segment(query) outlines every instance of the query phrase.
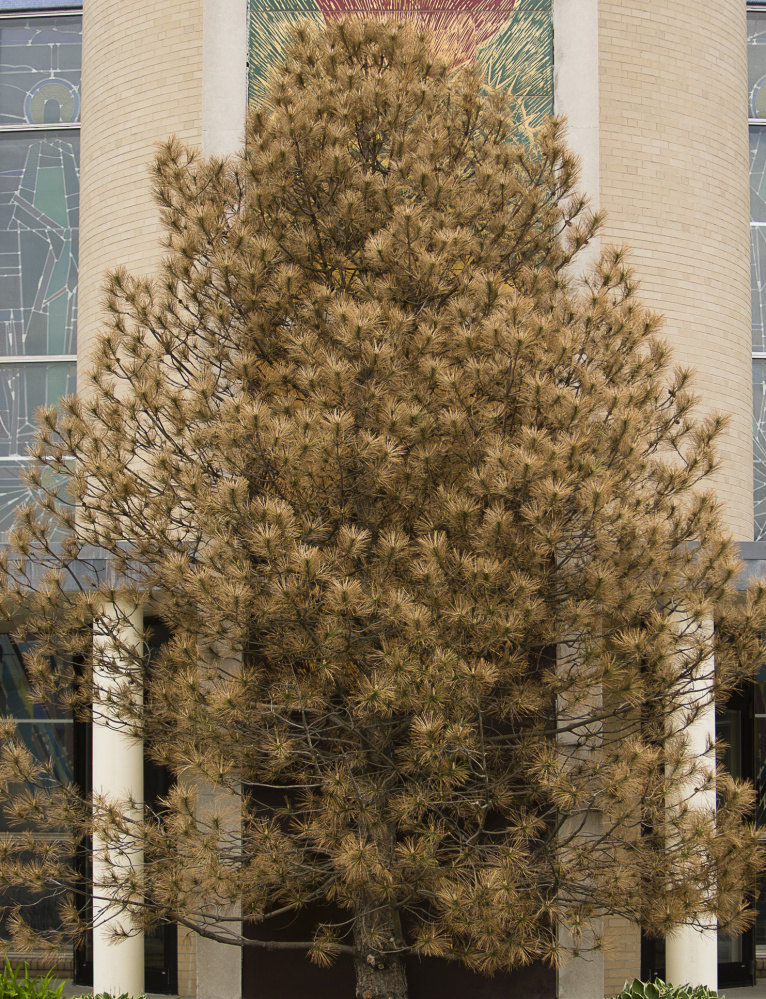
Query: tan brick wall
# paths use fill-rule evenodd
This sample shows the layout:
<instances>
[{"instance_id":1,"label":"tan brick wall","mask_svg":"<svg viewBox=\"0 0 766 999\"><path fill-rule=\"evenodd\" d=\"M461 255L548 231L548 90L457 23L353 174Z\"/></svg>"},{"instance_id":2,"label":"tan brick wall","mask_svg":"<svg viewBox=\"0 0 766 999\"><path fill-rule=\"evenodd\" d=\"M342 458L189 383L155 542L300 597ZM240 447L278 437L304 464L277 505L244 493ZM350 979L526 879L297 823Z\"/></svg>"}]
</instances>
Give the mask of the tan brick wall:
<instances>
[{"instance_id":1,"label":"tan brick wall","mask_svg":"<svg viewBox=\"0 0 766 999\"><path fill-rule=\"evenodd\" d=\"M82 222L80 251L79 376L84 372L93 337L100 324L104 273L120 264L137 274L151 273L159 257L158 211L152 200L148 170L155 144L174 133L191 145L200 145L202 124L202 26L203 0L165 0L161 3L148 3L144 0L90 0L85 4L83 30L83 109L81 167Z\"/></svg>"},{"instance_id":2,"label":"tan brick wall","mask_svg":"<svg viewBox=\"0 0 766 999\"><path fill-rule=\"evenodd\" d=\"M630 243L645 302L666 316L665 335L673 345L677 362L696 369L695 385L707 409L731 413L733 423L721 449L725 463L715 482L729 525L739 540L752 540L752 436L746 98L745 4L738 0L603 0L599 10L601 207L609 214L605 242Z\"/></svg>"},{"instance_id":3,"label":"tan brick wall","mask_svg":"<svg viewBox=\"0 0 766 999\"><path fill-rule=\"evenodd\" d=\"M620 992L625 981L640 977L641 966L640 953L640 930L636 925L618 916L611 916L604 919L604 993L608 998Z\"/></svg>"},{"instance_id":4,"label":"tan brick wall","mask_svg":"<svg viewBox=\"0 0 766 999\"><path fill-rule=\"evenodd\" d=\"M177 954L178 966L178 996L194 996L196 992L196 934L184 927L178 926Z\"/></svg>"}]
</instances>

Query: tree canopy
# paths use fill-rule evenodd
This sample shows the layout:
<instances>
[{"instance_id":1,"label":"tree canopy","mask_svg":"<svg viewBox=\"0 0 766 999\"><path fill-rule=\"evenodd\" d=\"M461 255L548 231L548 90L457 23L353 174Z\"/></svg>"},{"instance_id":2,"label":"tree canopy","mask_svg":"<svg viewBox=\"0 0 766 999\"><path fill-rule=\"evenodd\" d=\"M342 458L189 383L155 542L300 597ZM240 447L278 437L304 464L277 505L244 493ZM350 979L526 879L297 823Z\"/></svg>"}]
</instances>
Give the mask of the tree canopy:
<instances>
[{"instance_id":1,"label":"tree canopy","mask_svg":"<svg viewBox=\"0 0 766 999\"><path fill-rule=\"evenodd\" d=\"M122 814L131 802L87 802L75 787L53 784L20 743L4 749L3 776L28 785L4 807L18 821L142 844L144 871L114 866L116 890L140 927L167 918L223 941L266 948L274 914L318 912L313 934L292 944L320 964L353 954L360 996L404 996L407 955L456 959L483 973L559 957L559 926L584 928L605 914L620 914L661 935L708 912L739 929L758 860L750 789L718 771L718 811L694 806L715 780L683 735L713 692L720 703L760 662L764 591L736 596L737 553L707 483L724 418L698 416L688 371L674 370L656 318L639 303L623 249L606 249L582 273L581 254L600 226L577 190L577 169L558 121L520 140L512 96L486 88L477 69L451 66L432 53L427 37L402 23L344 20L320 31L300 29L262 107L252 112L241 157L205 160L171 139L154 165L168 251L157 278L110 275L105 326L84 392L43 415L33 474L43 499L22 513L3 562L4 608L39 645L29 664L42 696L67 698L78 712L115 713L176 780L161 809L136 824ZM59 881L68 846L49 841L35 867L28 862L31 839L2 853L3 883ZM171 634L146 671L141 650L125 641L121 616L142 604ZM89 638L93 620L108 628L122 665ZM70 900L64 926L82 933L82 911ZM65 495L50 485L50 472L67 479ZM20 939L29 939L21 911L14 921ZM713 656L712 688L700 685Z\"/></svg>"}]
</instances>

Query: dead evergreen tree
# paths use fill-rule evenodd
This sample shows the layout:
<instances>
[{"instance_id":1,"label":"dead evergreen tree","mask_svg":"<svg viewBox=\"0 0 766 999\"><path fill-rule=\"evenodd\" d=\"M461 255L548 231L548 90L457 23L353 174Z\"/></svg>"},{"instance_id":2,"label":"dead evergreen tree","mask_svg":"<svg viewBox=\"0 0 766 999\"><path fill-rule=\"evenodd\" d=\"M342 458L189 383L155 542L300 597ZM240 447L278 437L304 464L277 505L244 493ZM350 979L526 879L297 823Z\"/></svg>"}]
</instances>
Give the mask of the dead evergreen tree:
<instances>
[{"instance_id":1,"label":"dead evergreen tree","mask_svg":"<svg viewBox=\"0 0 766 999\"><path fill-rule=\"evenodd\" d=\"M177 779L161 811L136 822L129 802L83 801L76 788L53 785L22 745L10 741L2 753L9 814L28 827L71 829L68 842L28 834L2 847L2 883L64 888L63 931L85 932L66 852L89 835L144 849L143 873L118 859L95 893L121 902L140 928L167 919L231 944L268 948L274 915L323 912L308 939L275 944L304 951L320 965L352 954L359 997L406 997L405 958L435 954L486 973L558 957L561 925L577 936L604 914L621 914L656 934L713 913L724 928L741 929L758 859L749 789L718 773L718 811L694 807L713 779L686 746L683 731L703 706L699 676L713 655L719 703L759 662L764 594L735 598L736 553L707 485L724 419L696 416L687 372L671 370L656 318L638 303L622 251L608 250L577 280L577 257L599 226L576 191L576 166L556 122L519 146L511 97L485 89L477 69L454 69L430 53L428 38L401 24L340 21L318 33L300 29L262 107L251 114L242 158L206 161L170 140L154 167L168 251L157 281L116 273L108 281L108 317L85 393L43 416L34 475L44 501L22 513L3 567L6 608L40 644L29 666L43 696L66 697L80 715L115 715ZM125 640L120 615L145 602L172 634L146 677L141 651ZM46 483L49 469L68 479L70 503L59 501ZM19 942L30 942L23 909L12 919ZM90 638L94 618L111 633L97 645ZM108 577L90 560L95 546L109 564Z\"/></svg>"}]
</instances>

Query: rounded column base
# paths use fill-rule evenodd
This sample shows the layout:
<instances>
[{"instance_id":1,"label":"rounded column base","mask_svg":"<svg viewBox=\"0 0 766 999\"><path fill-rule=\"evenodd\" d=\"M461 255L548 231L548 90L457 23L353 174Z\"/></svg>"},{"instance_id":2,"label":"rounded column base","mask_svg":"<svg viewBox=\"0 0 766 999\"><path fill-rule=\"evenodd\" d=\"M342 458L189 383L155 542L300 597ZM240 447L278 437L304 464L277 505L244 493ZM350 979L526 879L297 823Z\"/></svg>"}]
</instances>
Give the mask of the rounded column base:
<instances>
[{"instance_id":1,"label":"rounded column base","mask_svg":"<svg viewBox=\"0 0 766 999\"><path fill-rule=\"evenodd\" d=\"M679 927L666 941L666 981L678 986L689 984L693 986L706 986L713 991L717 991L717 973L718 961L717 928L713 920L709 928L701 930L694 927L686 926Z\"/></svg>"}]
</instances>

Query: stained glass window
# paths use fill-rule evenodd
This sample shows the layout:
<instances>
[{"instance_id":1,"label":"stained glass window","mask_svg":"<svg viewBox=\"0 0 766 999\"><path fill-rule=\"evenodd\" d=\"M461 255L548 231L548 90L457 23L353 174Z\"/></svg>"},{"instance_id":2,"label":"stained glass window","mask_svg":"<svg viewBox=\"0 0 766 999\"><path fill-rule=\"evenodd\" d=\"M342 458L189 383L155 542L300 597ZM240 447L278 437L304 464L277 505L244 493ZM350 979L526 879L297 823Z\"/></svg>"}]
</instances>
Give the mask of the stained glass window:
<instances>
[{"instance_id":1,"label":"stained glass window","mask_svg":"<svg viewBox=\"0 0 766 999\"><path fill-rule=\"evenodd\" d=\"M13 18L0 22L0 124L49 124L72 123L80 120L81 28L79 17L41 17Z\"/></svg>"},{"instance_id":2,"label":"stained glass window","mask_svg":"<svg viewBox=\"0 0 766 999\"><path fill-rule=\"evenodd\" d=\"M766 126L751 126L750 132L751 232L751 275L753 350L759 352L766 351Z\"/></svg>"},{"instance_id":3,"label":"stained glass window","mask_svg":"<svg viewBox=\"0 0 766 999\"><path fill-rule=\"evenodd\" d=\"M72 130L59 132L34 130L30 132L0 133L2 160L0 167L0 355L75 354L76 345L77 240L79 217L79 134Z\"/></svg>"},{"instance_id":4,"label":"stained glass window","mask_svg":"<svg viewBox=\"0 0 766 999\"><path fill-rule=\"evenodd\" d=\"M766 539L766 408L766 304L766 125L751 125L750 132L751 245L751 287L752 309L754 439L754 486L755 540Z\"/></svg>"},{"instance_id":5,"label":"stained glass window","mask_svg":"<svg viewBox=\"0 0 766 999\"><path fill-rule=\"evenodd\" d=\"M766 10L752 10L748 11L748 47L750 143L751 283L752 311L754 465L754 540L766 540L766 269Z\"/></svg>"},{"instance_id":6,"label":"stained glass window","mask_svg":"<svg viewBox=\"0 0 766 999\"><path fill-rule=\"evenodd\" d=\"M766 118L766 67L766 12L754 11L750 10L748 14L748 69L749 117L754 118Z\"/></svg>"},{"instance_id":7,"label":"stained glass window","mask_svg":"<svg viewBox=\"0 0 766 999\"><path fill-rule=\"evenodd\" d=\"M28 487L19 479L34 432L34 417L37 407L52 405L75 389L79 204L79 136L81 44L81 16L61 13L53 15L0 16L0 537L11 525L15 506L30 498ZM0 13L13 5L0 4Z\"/></svg>"},{"instance_id":8,"label":"stained glass window","mask_svg":"<svg viewBox=\"0 0 766 999\"><path fill-rule=\"evenodd\" d=\"M0 0L0 13L36 10L45 10L71 8L77 9L81 9L83 5L82 0Z\"/></svg>"}]
</instances>

